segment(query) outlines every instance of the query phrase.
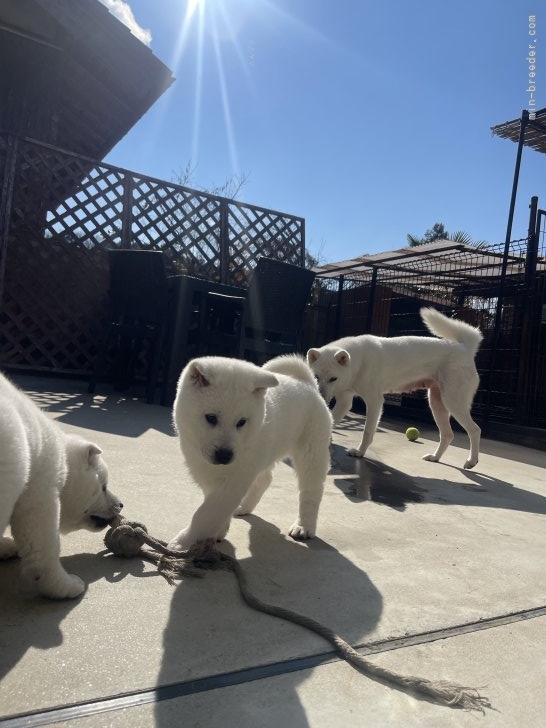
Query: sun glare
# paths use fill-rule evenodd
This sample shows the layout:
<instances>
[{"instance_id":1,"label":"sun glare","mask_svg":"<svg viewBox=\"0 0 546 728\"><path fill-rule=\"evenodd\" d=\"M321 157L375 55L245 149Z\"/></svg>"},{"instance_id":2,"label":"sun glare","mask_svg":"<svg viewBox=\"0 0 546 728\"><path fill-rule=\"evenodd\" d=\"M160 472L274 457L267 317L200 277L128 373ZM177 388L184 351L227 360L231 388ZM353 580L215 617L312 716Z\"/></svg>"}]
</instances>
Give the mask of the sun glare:
<instances>
[{"instance_id":1,"label":"sun glare","mask_svg":"<svg viewBox=\"0 0 546 728\"><path fill-rule=\"evenodd\" d=\"M191 158L193 164L199 164L199 154L203 101L203 79L209 65L214 64L224 125L226 146L228 150L233 174L239 174L237 143L229 92L233 77L227 74L226 67L233 68L232 59L234 55L238 58L240 71L246 76L249 88L253 90L253 78L254 50L249 51L247 31L254 21L262 25L270 23L279 27L291 26L298 31L314 35L312 28L280 8L274 0L186 0L171 65L176 75L178 70L186 75L193 66L195 95L193 102L193 124ZM183 56L193 53L193 57L184 65Z\"/></svg>"},{"instance_id":2,"label":"sun glare","mask_svg":"<svg viewBox=\"0 0 546 728\"><path fill-rule=\"evenodd\" d=\"M197 9L202 8L205 4L207 0L188 0L186 13L186 17L190 20Z\"/></svg>"},{"instance_id":3,"label":"sun glare","mask_svg":"<svg viewBox=\"0 0 546 728\"><path fill-rule=\"evenodd\" d=\"M224 121L227 145L234 174L239 172L238 161L229 100L228 88L222 55L222 42L229 42L231 47L241 58L241 53L237 43L236 33L233 29L223 0L188 0L177 42L172 63L172 68L177 69L192 37L195 41L196 56L195 61L195 96L193 104L193 121L192 162L198 162L202 103L202 82L204 59L209 47L216 66Z\"/></svg>"}]
</instances>

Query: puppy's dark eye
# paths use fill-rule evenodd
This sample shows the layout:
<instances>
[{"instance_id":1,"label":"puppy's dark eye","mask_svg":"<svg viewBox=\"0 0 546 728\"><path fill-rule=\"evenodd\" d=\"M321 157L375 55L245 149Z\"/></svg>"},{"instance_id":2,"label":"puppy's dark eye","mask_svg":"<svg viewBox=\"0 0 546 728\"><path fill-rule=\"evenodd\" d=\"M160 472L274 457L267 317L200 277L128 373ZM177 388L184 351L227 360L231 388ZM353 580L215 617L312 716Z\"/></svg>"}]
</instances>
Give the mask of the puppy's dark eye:
<instances>
[{"instance_id":1,"label":"puppy's dark eye","mask_svg":"<svg viewBox=\"0 0 546 728\"><path fill-rule=\"evenodd\" d=\"M243 427L246 424L247 420L246 418L241 418L236 424L237 429L239 429Z\"/></svg>"},{"instance_id":2,"label":"puppy's dark eye","mask_svg":"<svg viewBox=\"0 0 546 728\"><path fill-rule=\"evenodd\" d=\"M102 491L105 492L106 492L107 488L107 486L108 485L104 484L102 486Z\"/></svg>"},{"instance_id":3,"label":"puppy's dark eye","mask_svg":"<svg viewBox=\"0 0 546 728\"><path fill-rule=\"evenodd\" d=\"M333 382L337 381L337 377L331 377L328 381L329 383L333 383Z\"/></svg>"},{"instance_id":4,"label":"puppy's dark eye","mask_svg":"<svg viewBox=\"0 0 546 728\"><path fill-rule=\"evenodd\" d=\"M218 423L218 417L214 414L206 414L205 417L206 421L212 426L216 426Z\"/></svg>"}]
</instances>

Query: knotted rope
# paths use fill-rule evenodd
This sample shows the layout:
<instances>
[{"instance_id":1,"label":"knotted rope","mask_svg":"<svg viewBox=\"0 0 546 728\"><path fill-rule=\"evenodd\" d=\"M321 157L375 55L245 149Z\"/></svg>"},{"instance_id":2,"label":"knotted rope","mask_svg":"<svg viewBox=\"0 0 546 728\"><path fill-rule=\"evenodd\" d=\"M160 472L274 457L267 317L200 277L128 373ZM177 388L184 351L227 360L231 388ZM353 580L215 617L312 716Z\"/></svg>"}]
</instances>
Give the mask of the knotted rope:
<instances>
[{"instance_id":1,"label":"knotted rope","mask_svg":"<svg viewBox=\"0 0 546 728\"><path fill-rule=\"evenodd\" d=\"M445 680L433 681L413 676L404 676L370 662L332 630L310 618L288 609L267 603L255 596L249 589L246 576L237 559L218 550L212 539L200 542L183 552L169 549L166 542L151 537L143 524L129 521L118 515L104 539L105 546L115 555L125 557L140 557L157 565L158 570L171 585L178 579L188 576L203 577L205 570L231 570L237 578L242 598L252 608L275 617L290 621L314 632L330 643L341 658L363 673L425 696L442 705L485 713L484 708L492 708L488 699L480 694L478 689L459 685Z\"/></svg>"}]
</instances>

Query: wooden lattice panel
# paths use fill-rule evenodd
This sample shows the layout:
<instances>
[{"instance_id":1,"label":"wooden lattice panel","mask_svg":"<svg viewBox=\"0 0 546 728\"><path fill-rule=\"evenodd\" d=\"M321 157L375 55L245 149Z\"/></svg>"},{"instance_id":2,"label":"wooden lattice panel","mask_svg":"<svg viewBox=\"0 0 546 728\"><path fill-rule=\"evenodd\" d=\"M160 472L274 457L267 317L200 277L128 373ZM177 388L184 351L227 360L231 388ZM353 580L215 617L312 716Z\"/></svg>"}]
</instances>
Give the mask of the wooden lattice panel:
<instances>
[{"instance_id":1,"label":"wooden lattice panel","mask_svg":"<svg viewBox=\"0 0 546 728\"><path fill-rule=\"evenodd\" d=\"M23 365L35 369L51 369L59 371L89 372L103 330L107 292L107 260L102 250L92 254L71 244L29 238L9 244L1 319L2 343L0 354L3 366Z\"/></svg>"},{"instance_id":2,"label":"wooden lattice panel","mask_svg":"<svg viewBox=\"0 0 546 728\"><path fill-rule=\"evenodd\" d=\"M266 209L233 202L229 206L228 218L230 271L233 279L240 280L251 272L260 256L272 257L285 262L298 265L302 264L303 219Z\"/></svg>"},{"instance_id":3,"label":"wooden lattice panel","mask_svg":"<svg viewBox=\"0 0 546 728\"><path fill-rule=\"evenodd\" d=\"M51 211L47 213L44 237L80 242L90 249L97 246L110 248L120 245L123 224L124 176L121 172L107 168L93 167L78 186L74 194L64 200Z\"/></svg>"},{"instance_id":4,"label":"wooden lattice panel","mask_svg":"<svg viewBox=\"0 0 546 728\"><path fill-rule=\"evenodd\" d=\"M134 177L132 191L132 216L131 227L133 244L138 247L164 251L179 270L211 279L218 279L220 268L220 200L180 186L170 185L146 178Z\"/></svg>"},{"instance_id":5,"label":"wooden lattice panel","mask_svg":"<svg viewBox=\"0 0 546 728\"><path fill-rule=\"evenodd\" d=\"M0 182L13 186L13 199L7 216L9 241L0 320L0 364L58 371L91 372L98 343L102 336L107 303L108 274L106 250L117 247L133 247L166 252L174 272L183 272L207 279L245 285L258 257L267 256L298 264L302 263L304 246L304 221L300 218L248 205L140 175L58 150L53 147L18 139L15 177L8 179L7 164L0 166ZM0 134L0 161L6 161L7 137Z\"/></svg>"},{"instance_id":6,"label":"wooden lattice panel","mask_svg":"<svg viewBox=\"0 0 546 728\"><path fill-rule=\"evenodd\" d=\"M26 224L38 229L44 225L44 218L46 211L54 209L59 203L80 188L85 189L88 185L86 175L93 166L91 161L74 155L66 154L56 149L26 142L19 141L17 148L17 160L14 184L15 202L12 216L26 217Z\"/></svg>"}]
</instances>

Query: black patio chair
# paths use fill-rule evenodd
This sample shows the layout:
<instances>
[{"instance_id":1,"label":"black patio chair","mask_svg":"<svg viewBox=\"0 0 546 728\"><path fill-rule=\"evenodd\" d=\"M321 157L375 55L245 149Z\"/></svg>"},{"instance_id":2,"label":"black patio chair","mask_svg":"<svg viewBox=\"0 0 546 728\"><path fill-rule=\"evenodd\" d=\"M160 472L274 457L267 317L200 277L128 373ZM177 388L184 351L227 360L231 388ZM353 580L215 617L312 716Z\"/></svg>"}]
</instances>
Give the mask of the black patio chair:
<instances>
[{"instance_id":1,"label":"black patio chair","mask_svg":"<svg viewBox=\"0 0 546 728\"><path fill-rule=\"evenodd\" d=\"M193 356L213 355L218 356L237 356L239 352L241 332L241 326L246 300L244 296L227 295L211 291L198 291L193 298L193 324L188 337L188 344Z\"/></svg>"},{"instance_id":2,"label":"black patio chair","mask_svg":"<svg viewBox=\"0 0 546 728\"><path fill-rule=\"evenodd\" d=\"M103 372L108 356L112 350L113 358L114 384L118 389L128 388L134 382L135 370L141 362L146 372L146 399L148 403L153 403L161 367L168 317L168 288L164 252L154 251L116 249L108 251L110 276L109 295L109 311L104 338L98 353L93 374L88 387L90 394L95 391L97 377ZM147 349L143 348L143 341L147 341Z\"/></svg>"},{"instance_id":3,"label":"black patio chair","mask_svg":"<svg viewBox=\"0 0 546 728\"><path fill-rule=\"evenodd\" d=\"M309 298L315 277L315 273L305 268L268 258L262 257L258 261L250 280L243 319L240 352L240 357L260 364L277 355L297 352L300 347L299 341L304 311Z\"/></svg>"}]
</instances>

